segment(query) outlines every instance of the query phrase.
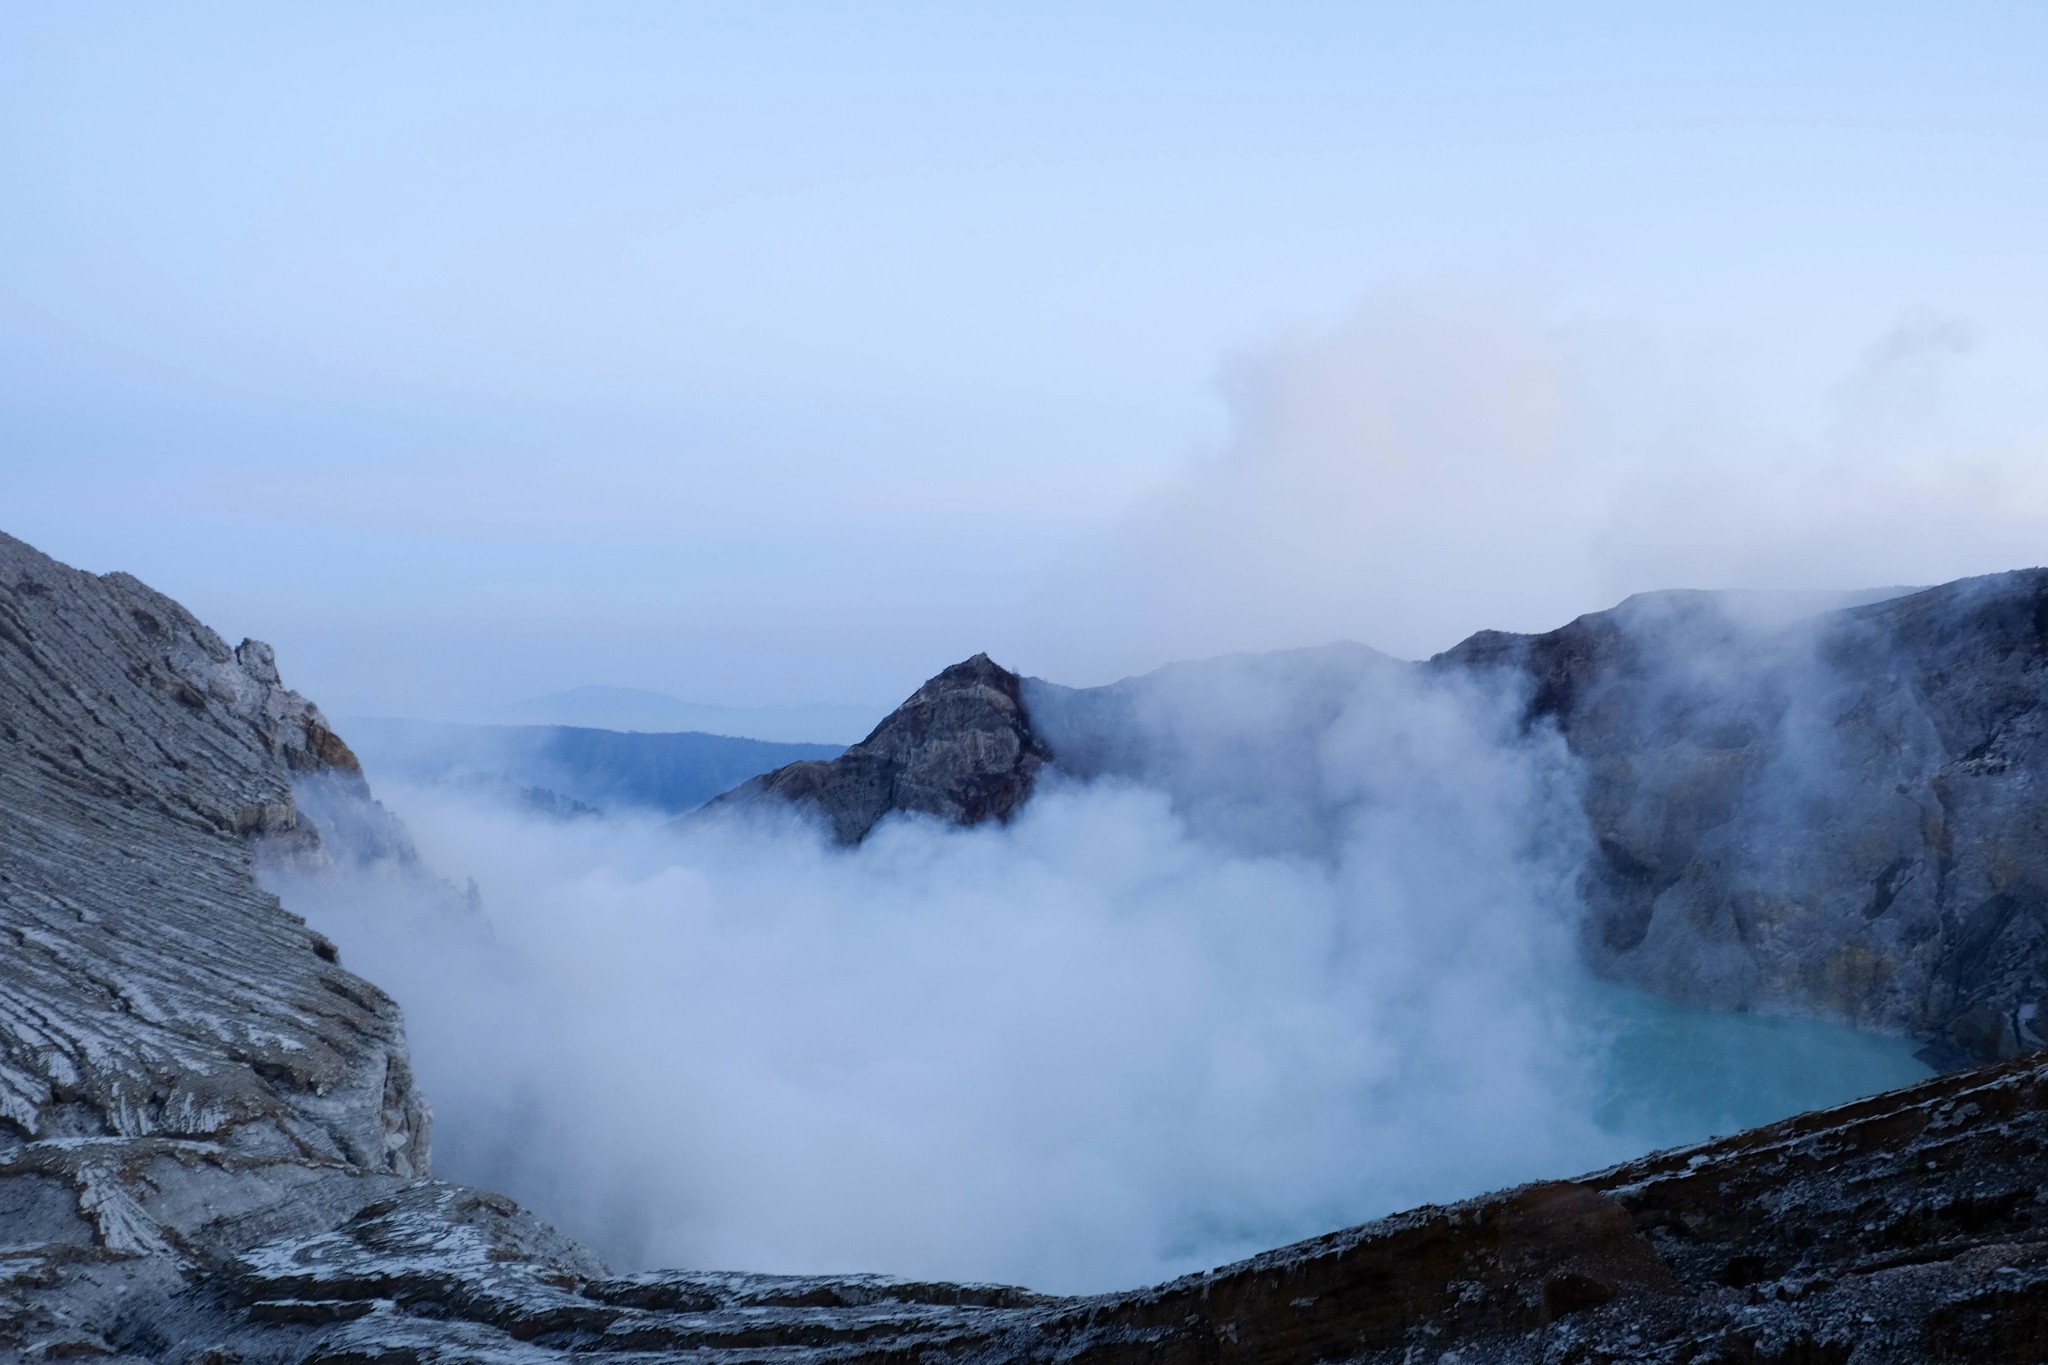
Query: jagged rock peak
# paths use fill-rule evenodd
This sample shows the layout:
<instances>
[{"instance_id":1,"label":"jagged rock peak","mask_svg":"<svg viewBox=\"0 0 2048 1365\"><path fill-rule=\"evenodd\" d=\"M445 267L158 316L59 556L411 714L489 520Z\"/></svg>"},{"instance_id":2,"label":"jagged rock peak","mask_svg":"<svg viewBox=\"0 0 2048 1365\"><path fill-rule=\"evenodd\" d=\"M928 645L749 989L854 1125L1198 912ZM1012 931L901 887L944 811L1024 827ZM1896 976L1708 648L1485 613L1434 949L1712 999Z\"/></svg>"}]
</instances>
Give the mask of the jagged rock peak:
<instances>
[{"instance_id":1,"label":"jagged rock peak","mask_svg":"<svg viewBox=\"0 0 2048 1365\"><path fill-rule=\"evenodd\" d=\"M719 800L722 805L778 800L817 810L828 820L835 838L842 844L858 844L883 816L897 810L929 814L964 826L1008 819L1030 794L1040 768L1052 758L1051 750L1034 731L1022 695L1022 680L981 653L941 671L881 722L868 737L835 759L798 762L754 779Z\"/></svg>"},{"instance_id":2,"label":"jagged rock peak","mask_svg":"<svg viewBox=\"0 0 2048 1365\"><path fill-rule=\"evenodd\" d=\"M341 968L335 948L256 884L253 860L260 854L316 864L329 855L297 797L368 810L360 826L380 830L358 764L313 704L281 685L270 646L251 640L234 650L181 606L126 574L93 575L64 566L17 540L0 534L0 1060L0 1149L21 1140L165 1137L215 1140L238 1152L299 1154L411 1175L427 1167L427 1111L413 1084L399 1010L385 994Z\"/></svg>"}]
</instances>

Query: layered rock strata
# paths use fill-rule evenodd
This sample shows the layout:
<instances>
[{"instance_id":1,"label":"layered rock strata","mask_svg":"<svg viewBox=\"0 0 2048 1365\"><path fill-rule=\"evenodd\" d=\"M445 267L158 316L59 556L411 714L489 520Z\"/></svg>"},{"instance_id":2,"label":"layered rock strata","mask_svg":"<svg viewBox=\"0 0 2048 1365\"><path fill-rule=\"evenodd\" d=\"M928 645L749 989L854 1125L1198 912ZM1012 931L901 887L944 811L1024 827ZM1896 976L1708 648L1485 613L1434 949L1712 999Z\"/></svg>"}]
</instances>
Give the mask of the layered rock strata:
<instances>
[{"instance_id":1,"label":"layered rock strata","mask_svg":"<svg viewBox=\"0 0 2048 1365\"><path fill-rule=\"evenodd\" d=\"M282 687L269 646L249 640L234 650L177 604L124 574L98 577L66 568L14 539L0 536L0 1046L0 1148L36 1139L201 1138L250 1155L323 1158L402 1175L425 1172L427 1112L413 1085L399 1011L387 996L339 966L334 947L258 887L250 872L258 851L304 862L328 856L294 798L295 782L336 806L362 805L361 825L385 839L354 758L311 703Z\"/></svg>"}]
</instances>

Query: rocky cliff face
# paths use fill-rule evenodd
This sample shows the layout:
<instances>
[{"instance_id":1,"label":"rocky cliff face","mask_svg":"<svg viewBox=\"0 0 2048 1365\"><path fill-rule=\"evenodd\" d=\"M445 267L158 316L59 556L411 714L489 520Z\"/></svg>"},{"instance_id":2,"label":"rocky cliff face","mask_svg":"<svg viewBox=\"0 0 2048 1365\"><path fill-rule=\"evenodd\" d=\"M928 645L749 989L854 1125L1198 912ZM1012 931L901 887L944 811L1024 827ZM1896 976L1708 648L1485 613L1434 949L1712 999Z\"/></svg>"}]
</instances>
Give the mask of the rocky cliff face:
<instances>
[{"instance_id":1,"label":"rocky cliff face","mask_svg":"<svg viewBox=\"0 0 2048 1365\"><path fill-rule=\"evenodd\" d=\"M797 762L751 780L719 800L729 808L767 802L792 804L822 814L838 843L858 844L886 813L918 812L963 825L1006 819L1026 799L1049 752L1033 731L1021 699L1021 680L981 654L938 673L864 739L834 759Z\"/></svg>"},{"instance_id":2,"label":"rocky cliff face","mask_svg":"<svg viewBox=\"0 0 2048 1365\"><path fill-rule=\"evenodd\" d=\"M1598 848L1587 874L1590 947L1602 971L1677 999L1726 1008L1810 1011L1927 1040L1936 1062L2016 1055L2048 1037L2048 579L2037 569L1964 582L1786 623L1760 623L1743 599L1696 593L1651 594L1537 637L1478 635L1428 665L1437 672L1508 670L1527 682L1529 724L1555 724L1586 767L1585 808Z\"/></svg>"},{"instance_id":3,"label":"rocky cliff face","mask_svg":"<svg viewBox=\"0 0 2048 1365\"><path fill-rule=\"evenodd\" d=\"M1937 1065L2016 1055L2048 1040L2048 570L2027 570L1810 614L1794 599L1751 594L1650 593L1537 637L1484 632L1420 666L1352 645L1177 665L1109 687L1077 690L1015 677L982 656L942 673L840 760L789 766L739 789L736 799L779 798L822 811L841 842L858 842L886 812L908 809L967 824L1011 815L1047 762L1069 777L1130 779L1166 790L1197 832L1260 852L1316 853L1340 837L1350 810L1330 771L1333 728L1363 707L1391 714L1426 689L1465 689L1474 725L1505 695L1528 727L1555 727L1582 768L1588 949L1601 972L1674 999L1718 1008L1812 1013L1923 1040Z\"/></svg>"},{"instance_id":4,"label":"rocky cliff face","mask_svg":"<svg viewBox=\"0 0 2048 1365\"><path fill-rule=\"evenodd\" d=\"M32 1139L193 1138L257 1156L313 1156L403 1175L425 1171L427 1111L413 1087L399 1013L388 997L338 966L334 948L258 888L250 873L257 854L302 860L328 856L294 800L295 781L341 805L368 798L353 756L310 703L282 687L269 647L255 641L231 648L176 604L126 575L95 576L68 569L13 539L0 536L0 1042L0 1149Z\"/></svg>"},{"instance_id":5,"label":"rocky cliff face","mask_svg":"<svg viewBox=\"0 0 2048 1365\"><path fill-rule=\"evenodd\" d=\"M1819 612L1792 598L1758 594L1650 593L1540 636L1484 632L1422 665L1402 664L1355 644L1179 665L1100 689L1024 680L1025 721L1059 773L1137 781L1166 791L1197 832L1258 852L1318 853L1343 835L1349 798L1332 776L1333 732L1363 709L1390 715L1428 689L1464 691L1474 726L1510 702L1526 728L1554 727L1581 768L1578 799L1590 853L1584 875L1588 950L1601 972L1681 1001L1720 1008L1817 1014L1921 1039L1940 1066L2014 1055L2048 1042L2048 570L2026 570Z\"/></svg>"}]
</instances>

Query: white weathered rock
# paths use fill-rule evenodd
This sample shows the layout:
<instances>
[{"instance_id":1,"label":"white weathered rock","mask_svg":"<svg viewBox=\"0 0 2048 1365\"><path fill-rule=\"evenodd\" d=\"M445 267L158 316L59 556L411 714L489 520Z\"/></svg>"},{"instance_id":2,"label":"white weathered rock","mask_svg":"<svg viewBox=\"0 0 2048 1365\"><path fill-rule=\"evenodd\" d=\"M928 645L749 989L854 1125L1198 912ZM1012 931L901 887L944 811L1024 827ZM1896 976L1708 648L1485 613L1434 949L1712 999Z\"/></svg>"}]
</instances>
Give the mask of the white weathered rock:
<instances>
[{"instance_id":1,"label":"white weathered rock","mask_svg":"<svg viewBox=\"0 0 2048 1365\"><path fill-rule=\"evenodd\" d=\"M280 686L269 647L247 641L238 654L175 603L125 575L92 576L58 564L18 541L0 535L0 971L0 1130L19 1140L71 1136L169 1136L215 1140L235 1150L336 1160L410 1175L426 1172L428 1112L414 1089L399 1012L385 994L340 967L332 946L257 887L250 870L257 853L308 861L324 856L317 831L299 818L294 781L369 806L355 760L310 702Z\"/></svg>"}]
</instances>

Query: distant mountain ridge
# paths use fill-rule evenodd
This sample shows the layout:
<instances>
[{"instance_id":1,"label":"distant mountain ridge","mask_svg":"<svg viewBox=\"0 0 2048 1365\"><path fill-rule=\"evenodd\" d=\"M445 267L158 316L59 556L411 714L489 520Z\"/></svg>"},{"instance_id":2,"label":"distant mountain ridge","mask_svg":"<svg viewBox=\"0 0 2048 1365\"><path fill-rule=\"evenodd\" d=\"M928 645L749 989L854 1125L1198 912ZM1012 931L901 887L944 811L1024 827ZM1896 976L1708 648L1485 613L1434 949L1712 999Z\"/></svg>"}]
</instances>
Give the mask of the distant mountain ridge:
<instances>
[{"instance_id":1,"label":"distant mountain ridge","mask_svg":"<svg viewBox=\"0 0 2048 1365\"><path fill-rule=\"evenodd\" d=\"M679 815L758 775L789 764L837 757L842 745L783 743L702 733L649 733L562 726L480 726L396 719L350 718L343 722L369 777L497 793L543 813L564 814L629 807Z\"/></svg>"},{"instance_id":2,"label":"distant mountain ridge","mask_svg":"<svg viewBox=\"0 0 2048 1365\"><path fill-rule=\"evenodd\" d=\"M693 733L785 743L843 746L862 739L887 712L886 706L826 703L786 706L733 706L689 702L657 691L627 687L588 685L495 708L473 718L475 724L564 726L640 733Z\"/></svg>"}]
</instances>

